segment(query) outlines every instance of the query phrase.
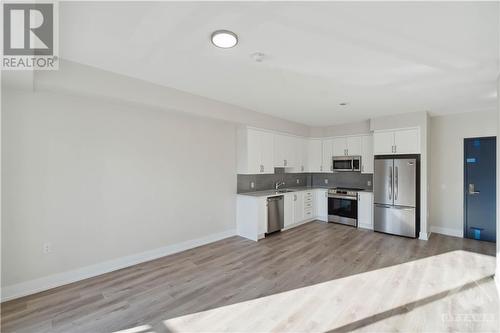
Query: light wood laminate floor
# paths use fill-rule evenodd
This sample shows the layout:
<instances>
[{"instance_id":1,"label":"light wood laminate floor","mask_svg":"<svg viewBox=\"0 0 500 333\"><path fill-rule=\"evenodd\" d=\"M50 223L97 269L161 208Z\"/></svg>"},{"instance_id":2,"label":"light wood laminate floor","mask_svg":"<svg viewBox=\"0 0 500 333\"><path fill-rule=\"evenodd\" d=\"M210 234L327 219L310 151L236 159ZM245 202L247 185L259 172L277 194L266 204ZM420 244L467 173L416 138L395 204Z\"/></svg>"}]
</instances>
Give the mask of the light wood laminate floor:
<instances>
[{"instance_id":1,"label":"light wood laminate floor","mask_svg":"<svg viewBox=\"0 0 500 333\"><path fill-rule=\"evenodd\" d=\"M228 331L249 332L402 331L414 332L423 331L498 331L499 301L492 277L495 267L495 244L433 234L428 242L387 235L340 225L313 222L272 236L257 243L238 237L233 237L204 246L2 304L1 324L2 332L110 332L131 329L127 332L210 332Z\"/></svg>"}]
</instances>

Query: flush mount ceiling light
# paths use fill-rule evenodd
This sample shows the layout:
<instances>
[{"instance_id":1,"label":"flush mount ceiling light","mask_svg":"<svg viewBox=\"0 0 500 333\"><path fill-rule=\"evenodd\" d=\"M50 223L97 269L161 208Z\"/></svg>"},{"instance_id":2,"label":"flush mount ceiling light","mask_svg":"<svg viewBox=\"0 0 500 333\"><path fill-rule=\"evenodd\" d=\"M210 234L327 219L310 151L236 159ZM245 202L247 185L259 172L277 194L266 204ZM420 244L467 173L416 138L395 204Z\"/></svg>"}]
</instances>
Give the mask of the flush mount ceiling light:
<instances>
[{"instance_id":1,"label":"flush mount ceiling light","mask_svg":"<svg viewBox=\"0 0 500 333\"><path fill-rule=\"evenodd\" d=\"M211 36L211 40L214 45L220 48L231 48L235 46L238 42L238 39L236 34L230 31L226 30L218 30L214 32L213 32Z\"/></svg>"}]
</instances>

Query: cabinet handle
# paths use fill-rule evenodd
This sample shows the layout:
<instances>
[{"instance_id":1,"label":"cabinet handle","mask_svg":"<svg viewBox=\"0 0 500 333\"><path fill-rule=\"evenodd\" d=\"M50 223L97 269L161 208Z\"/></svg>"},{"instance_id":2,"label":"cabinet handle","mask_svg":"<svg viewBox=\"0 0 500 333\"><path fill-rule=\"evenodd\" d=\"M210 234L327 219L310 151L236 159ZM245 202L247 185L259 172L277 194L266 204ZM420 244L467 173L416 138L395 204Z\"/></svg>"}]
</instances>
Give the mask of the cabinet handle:
<instances>
[{"instance_id":1,"label":"cabinet handle","mask_svg":"<svg viewBox=\"0 0 500 333\"><path fill-rule=\"evenodd\" d=\"M397 153L397 145L395 145L394 148L394 153Z\"/></svg>"},{"instance_id":2,"label":"cabinet handle","mask_svg":"<svg viewBox=\"0 0 500 333\"><path fill-rule=\"evenodd\" d=\"M294 201L298 200L297 199L297 195L294 195Z\"/></svg>"},{"instance_id":3,"label":"cabinet handle","mask_svg":"<svg viewBox=\"0 0 500 333\"><path fill-rule=\"evenodd\" d=\"M287 160L285 158L284 162L284 166L287 166Z\"/></svg>"},{"instance_id":4,"label":"cabinet handle","mask_svg":"<svg viewBox=\"0 0 500 333\"><path fill-rule=\"evenodd\" d=\"M303 165L301 168L302 173L303 172L305 168L304 167Z\"/></svg>"},{"instance_id":5,"label":"cabinet handle","mask_svg":"<svg viewBox=\"0 0 500 333\"><path fill-rule=\"evenodd\" d=\"M323 171L322 164L320 167L320 171Z\"/></svg>"},{"instance_id":6,"label":"cabinet handle","mask_svg":"<svg viewBox=\"0 0 500 333\"><path fill-rule=\"evenodd\" d=\"M333 165L331 165L330 170L333 171Z\"/></svg>"}]
</instances>

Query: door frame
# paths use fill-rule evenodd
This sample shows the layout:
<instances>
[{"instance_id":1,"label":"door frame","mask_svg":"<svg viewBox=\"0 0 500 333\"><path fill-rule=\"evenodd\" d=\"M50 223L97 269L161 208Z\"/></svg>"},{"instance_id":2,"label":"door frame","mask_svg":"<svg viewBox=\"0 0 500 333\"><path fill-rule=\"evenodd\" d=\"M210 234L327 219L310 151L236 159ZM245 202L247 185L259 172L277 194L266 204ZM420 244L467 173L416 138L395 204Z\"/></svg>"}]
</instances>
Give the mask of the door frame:
<instances>
[{"instance_id":1,"label":"door frame","mask_svg":"<svg viewBox=\"0 0 500 333\"><path fill-rule=\"evenodd\" d=\"M462 238L467 238L467 223L466 225L467 217L467 198L466 191L467 187L466 174L466 147L465 140L474 139L495 139L498 148L498 143L497 136L493 136L489 135L490 136L482 136L464 137L462 141L462 175L463 173L462 181L462 185L463 207L463 219ZM495 174L497 171L498 165L495 165ZM497 157L496 164L498 164L498 155ZM497 228L496 221L495 222L495 228ZM498 174L496 174L496 178L498 179ZM497 238L497 242L499 241Z\"/></svg>"}]
</instances>

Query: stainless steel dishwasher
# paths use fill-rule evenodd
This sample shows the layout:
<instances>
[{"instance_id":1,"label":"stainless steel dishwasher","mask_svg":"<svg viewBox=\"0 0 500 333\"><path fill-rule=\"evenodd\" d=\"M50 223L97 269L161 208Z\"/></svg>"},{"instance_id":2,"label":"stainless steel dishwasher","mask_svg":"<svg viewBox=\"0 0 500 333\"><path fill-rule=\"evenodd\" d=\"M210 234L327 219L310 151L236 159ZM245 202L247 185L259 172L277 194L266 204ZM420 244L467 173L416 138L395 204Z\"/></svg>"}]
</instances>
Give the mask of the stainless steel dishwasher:
<instances>
[{"instance_id":1,"label":"stainless steel dishwasher","mask_svg":"<svg viewBox=\"0 0 500 333\"><path fill-rule=\"evenodd\" d=\"M279 231L284 228L284 196L275 196L267 198L267 212L268 222L267 235L274 232Z\"/></svg>"}]
</instances>

